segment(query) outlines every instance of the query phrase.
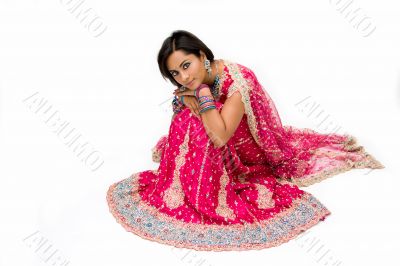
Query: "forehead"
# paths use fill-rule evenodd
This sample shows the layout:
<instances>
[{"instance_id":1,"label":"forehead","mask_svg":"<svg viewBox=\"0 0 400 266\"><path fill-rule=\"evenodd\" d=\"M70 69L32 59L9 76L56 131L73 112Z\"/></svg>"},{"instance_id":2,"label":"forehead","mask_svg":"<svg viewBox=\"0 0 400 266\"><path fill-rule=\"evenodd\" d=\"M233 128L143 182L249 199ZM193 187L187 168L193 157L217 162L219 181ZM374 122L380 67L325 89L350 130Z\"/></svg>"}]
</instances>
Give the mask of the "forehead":
<instances>
[{"instance_id":1,"label":"forehead","mask_svg":"<svg viewBox=\"0 0 400 266\"><path fill-rule=\"evenodd\" d=\"M168 58L166 62L168 70L176 70L180 68L180 65L183 61L188 60L193 60L195 57L195 55L191 54L186 55L183 51L179 50L175 51L168 57Z\"/></svg>"}]
</instances>

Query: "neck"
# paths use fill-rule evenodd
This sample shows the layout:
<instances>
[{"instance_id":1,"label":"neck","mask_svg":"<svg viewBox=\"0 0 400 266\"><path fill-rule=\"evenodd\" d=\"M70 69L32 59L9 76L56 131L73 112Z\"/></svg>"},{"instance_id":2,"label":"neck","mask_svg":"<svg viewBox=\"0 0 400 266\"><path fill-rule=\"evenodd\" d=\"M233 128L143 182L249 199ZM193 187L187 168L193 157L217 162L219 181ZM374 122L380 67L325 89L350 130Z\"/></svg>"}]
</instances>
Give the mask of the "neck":
<instances>
[{"instance_id":1,"label":"neck","mask_svg":"<svg viewBox=\"0 0 400 266\"><path fill-rule=\"evenodd\" d=\"M211 64L211 76L209 77L207 72L206 77L206 81L204 82L208 85L213 85L217 74L218 74L217 72L217 68L218 60L214 60Z\"/></svg>"}]
</instances>

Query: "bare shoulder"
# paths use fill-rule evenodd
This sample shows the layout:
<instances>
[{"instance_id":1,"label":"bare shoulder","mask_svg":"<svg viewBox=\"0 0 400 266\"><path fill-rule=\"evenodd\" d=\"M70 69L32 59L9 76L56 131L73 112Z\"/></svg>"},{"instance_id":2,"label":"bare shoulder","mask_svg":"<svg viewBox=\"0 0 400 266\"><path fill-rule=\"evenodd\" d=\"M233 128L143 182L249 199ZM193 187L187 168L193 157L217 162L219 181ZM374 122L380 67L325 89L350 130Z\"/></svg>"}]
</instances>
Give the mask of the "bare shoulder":
<instances>
[{"instance_id":1,"label":"bare shoulder","mask_svg":"<svg viewBox=\"0 0 400 266\"><path fill-rule=\"evenodd\" d=\"M241 90L237 90L231 94L230 97L228 97L224 103L223 109L224 108L231 109L235 109L238 111L242 110L243 112L244 110L244 104L242 100L242 95L240 91Z\"/></svg>"}]
</instances>

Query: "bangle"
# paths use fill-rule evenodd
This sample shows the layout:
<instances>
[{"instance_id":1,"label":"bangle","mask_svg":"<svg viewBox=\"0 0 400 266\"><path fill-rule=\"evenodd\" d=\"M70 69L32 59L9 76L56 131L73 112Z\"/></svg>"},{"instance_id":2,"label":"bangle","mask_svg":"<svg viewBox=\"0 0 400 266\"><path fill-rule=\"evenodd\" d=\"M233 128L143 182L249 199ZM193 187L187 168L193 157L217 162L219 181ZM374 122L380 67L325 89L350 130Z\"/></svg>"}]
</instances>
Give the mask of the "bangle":
<instances>
[{"instance_id":1,"label":"bangle","mask_svg":"<svg viewBox=\"0 0 400 266\"><path fill-rule=\"evenodd\" d=\"M207 95L208 96L203 96L198 99L198 101L199 105L200 105L205 102L210 101L215 101L214 98Z\"/></svg>"},{"instance_id":2,"label":"bangle","mask_svg":"<svg viewBox=\"0 0 400 266\"><path fill-rule=\"evenodd\" d=\"M175 113L175 114L180 112L182 110L183 104L179 102L178 97L177 99L176 95L172 101L173 112Z\"/></svg>"},{"instance_id":3,"label":"bangle","mask_svg":"<svg viewBox=\"0 0 400 266\"><path fill-rule=\"evenodd\" d=\"M206 100L205 100L200 103L199 102L199 106L204 106L202 105L212 102L210 103L214 103L214 100L210 99Z\"/></svg>"},{"instance_id":4,"label":"bangle","mask_svg":"<svg viewBox=\"0 0 400 266\"><path fill-rule=\"evenodd\" d=\"M180 97L180 101L183 105L184 103L183 99L184 95L181 95Z\"/></svg>"},{"instance_id":5,"label":"bangle","mask_svg":"<svg viewBox=\"0 0 400 266\"><path fill-rule=\"evenodd\" d=\"M205 96L201 96L197 99L200 101L205 98L210 98L210 96L213 100L214 99L213 95L203 95Z\"/></svg>"},{"instance_id":6,"label":"bangle","mask_svg":"<svg viewBox=\"0 0 400 266\"><path fill-rule=\"evenodd\" d=\"M176 95L172 101L172 104L175 106L181 106L182 104L179 100L177 96Z\"/></svg>"},{"instance_id":7,"label":"bangle","mask_svg":"<svg viewBox=\"0 0 400 266\"><path fill-rule=\"evenodd\" d=\"M207 108L205 107L216 105L214 103L210 102L206 103L205 104L200 106L200 109Z\"/></svg>"},{"instance_id":8,"label":"bangle","mask_svg":"<svg viewBox=\"0 0 400 266\"><path fill-rule=\"evenodd\" d=\"M213 97L205 96L201 96L199 100L199 106L200 108L199 113L202 113L206 111L207 110L212 109L216 109L216 106L215 101Z\"/></svg>"},{"instance_id":9,"label":"bangle","mask_svg":"<svg viewBox=\"0 0 400 266\"><path fill-rule=\"evenodd\" d=\"M204 108L202 108L199 112L200 114L205 112L206 111L210 109L216 109L216 106L214 105L210 105L212 106L208 106Z\"/></svg>"}]
</instances>

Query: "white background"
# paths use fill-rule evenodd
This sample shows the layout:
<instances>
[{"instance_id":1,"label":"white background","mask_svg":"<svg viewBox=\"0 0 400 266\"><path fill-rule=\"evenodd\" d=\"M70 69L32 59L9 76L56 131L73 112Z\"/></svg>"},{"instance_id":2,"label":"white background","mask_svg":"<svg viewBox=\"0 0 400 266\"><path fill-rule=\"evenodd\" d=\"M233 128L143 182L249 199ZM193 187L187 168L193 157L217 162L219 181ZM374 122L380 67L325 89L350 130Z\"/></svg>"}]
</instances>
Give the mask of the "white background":
<instances>
[{"instance_id":1,"label":"white background","mask_svg":"<svg viewBox=\"0 0 400 266\"><path fill-rule=\"evenodd\" d=\"M92 8L106 30L99 36L73 13L67 1L21 1L1 0L0 5L0 130L1 137L0 234L0 265L52 265L46 259L53 251L74 265L191 265L336 265L394 265L399 239L399 178L400 50L400 27L399 7L396 1L255 1L251 0L199 1L83 1L82 8ZM125 231L109 212L105 198L108 186L137 172L158 167L151 160L151 149L159 138L168 132L172 111L169 107L174 87L162 79L155 59L163 40L175 29L185 29L195 34L211 48L216 57L238 62L252 69L274 101L284 124L328 132L320 123L323 116L342 128L340 132L355 135L364 148L387 167L379 170L356 169L340 174L304 189L319 199L332 213L326 220L311 228L304 237L269 249L238 252L208 252L174 248L144 239ZM46 123L45 116L34 112L25 99L35 93L46 100L61 121L68 122L104 160L104 164L95 171L78 157L54 132L51 123ZM309 116L295 104L308 97L320 105L321 117ZM50 250L44 253L31 243L32 234L46 240ZM346 12L358 9L360 17L351 21ZM338 9L346 3L350 3L347 11L341 13ZM368 37L361 28L375 29ZM363 17L365 21L357 27L356 20Z\"/></svg>"}]
</instances>

